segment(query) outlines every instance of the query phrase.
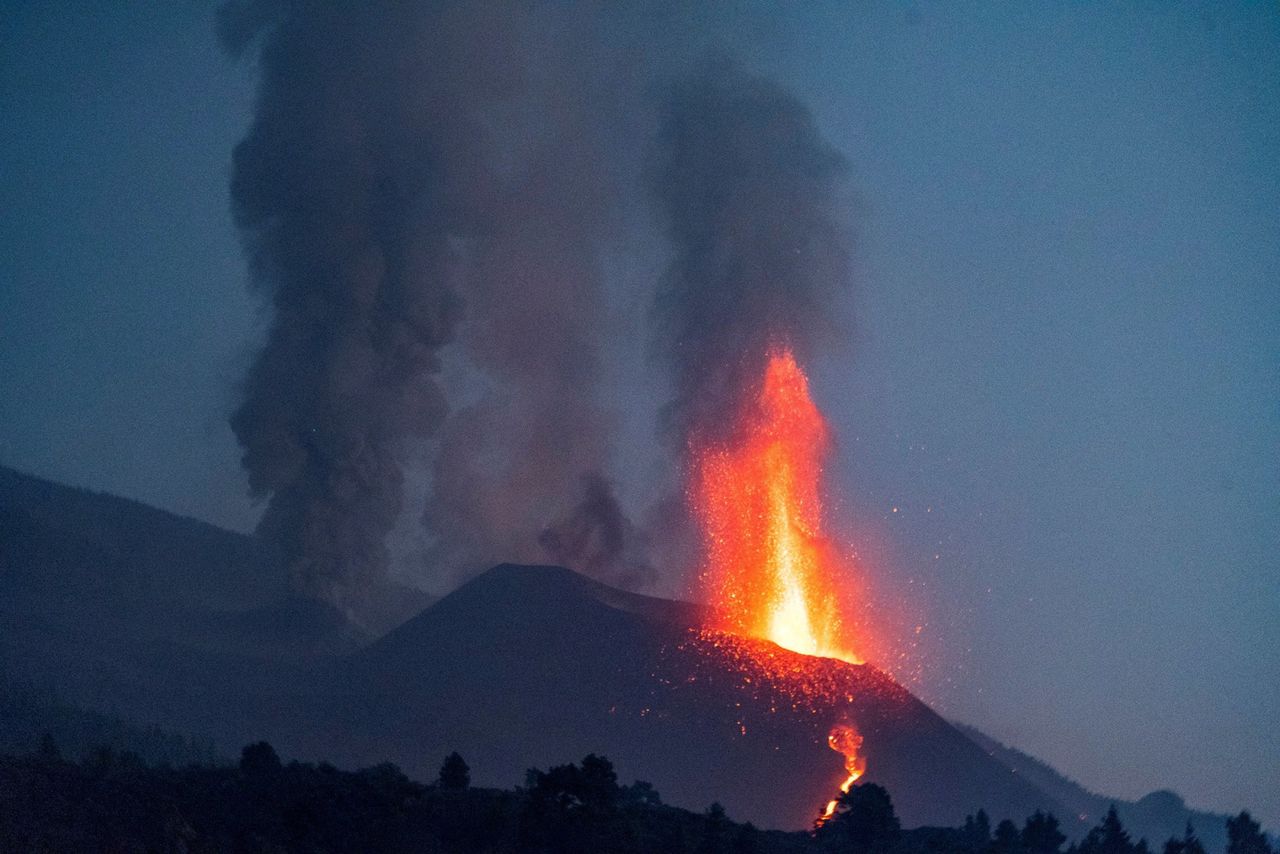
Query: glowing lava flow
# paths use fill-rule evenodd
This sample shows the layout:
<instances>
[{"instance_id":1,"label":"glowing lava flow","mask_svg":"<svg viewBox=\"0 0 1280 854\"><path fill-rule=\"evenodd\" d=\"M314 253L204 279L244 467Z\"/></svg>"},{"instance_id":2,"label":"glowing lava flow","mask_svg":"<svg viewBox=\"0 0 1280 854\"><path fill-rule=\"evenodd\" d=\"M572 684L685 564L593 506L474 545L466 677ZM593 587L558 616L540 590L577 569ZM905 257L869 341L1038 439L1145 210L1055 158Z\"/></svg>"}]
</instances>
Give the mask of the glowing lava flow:
<instances>
[{"instance_id":1,"label":"glowing lava flow","mask_svg":"<svg viewBox=\"0 0 1280 854\"><path fill-rule=\"evenodd\" d=\"M857 780L865 773L866 761L859 753L864 740L854 727L848 724L837 724L831 731L828 737L828 744L834 750L844 755L848 777L840 786L841 793L846 794ZM833 815L838 804L838 799L832 799L827 805L817 821L819 827Z\"/></svg>"},{"instance_id":2,"label":"glowing lava flow","mask_svg":"<svg viewBox=\"0 0 1280 854\"><path fill-rule=\"evenodd\" d=\"M795 652L862 663L844 641L835 588L848 578L822 534L821 466L830 442L826 423L810 396L806 377L790 350L778 349L769 355L761 387L754 399L744 402L733 440L700 448L695 440L691 498L707 542L707 563L702 576L709 598L724 624L714 627L736 634L766 639Z\"/></svg>"}]
</instances>

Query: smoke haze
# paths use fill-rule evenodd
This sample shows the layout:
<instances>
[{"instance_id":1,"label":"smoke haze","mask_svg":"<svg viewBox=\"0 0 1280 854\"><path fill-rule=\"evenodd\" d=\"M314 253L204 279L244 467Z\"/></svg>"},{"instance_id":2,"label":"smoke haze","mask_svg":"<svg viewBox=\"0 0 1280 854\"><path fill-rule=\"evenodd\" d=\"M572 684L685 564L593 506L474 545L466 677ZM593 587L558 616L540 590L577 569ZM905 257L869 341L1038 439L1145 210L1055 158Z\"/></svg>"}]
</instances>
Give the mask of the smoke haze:
<instances>
[{"instance_id":1,"label":"smoke haze","mask_svg":"<svg viewBox=\"0 0 1280 854\"><path fill-rule=\"evenodd\" d=\"M830 298L846 280L844 247L833 217L833 189L843 161L819 136L807 109L788 93L725 62L707 63L685 81L654 90L649 54L657 45L610 43L611 12L512 5L391 3L368 10L264 1L229 4L221 15L224 44L235 53L257 50L260 79L255 121L235 152L232 199L258 291L271 308L268 338L249 369L232 423L254 495L269 501L258 531L277 548L298 590L356 612L388 573L387 536L404 513L405 460L426 449L429 481L422 511L430 571L457 580L502 560L554 561L631 588L653 582L652 536L631 522L610 484L614 420L601 395L607 349L620 330L610 310L604 258L623 233L625 215L647 192L675 255L657 296L651 338L676 388L663 427L677 448L691 430L713 429L770 341L785 340L804 353L828 324ZM684 533L669 501L647 511L668 558ZM451 385L441 378L446 352L465 366Z\"/></svg>"}]
</instances>

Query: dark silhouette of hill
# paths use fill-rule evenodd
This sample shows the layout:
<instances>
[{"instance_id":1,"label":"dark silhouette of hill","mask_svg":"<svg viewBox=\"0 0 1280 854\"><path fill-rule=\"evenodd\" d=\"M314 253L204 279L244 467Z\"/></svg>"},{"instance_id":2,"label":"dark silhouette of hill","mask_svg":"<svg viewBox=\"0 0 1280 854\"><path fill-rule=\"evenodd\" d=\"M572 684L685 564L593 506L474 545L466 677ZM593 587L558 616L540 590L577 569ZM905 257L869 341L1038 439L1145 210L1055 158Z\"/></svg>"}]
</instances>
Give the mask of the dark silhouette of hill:
<instances>
[{"instance_id":1,"label":"dark silhouette of hill","mask_svg":"<svg viewBox=\"0 0 1280 854\"><path fill-rule=\"evenodd\" d=\"M51 740L62 756L72 759L90 757L106 749L119 754L131 754L148 763L181 766L189 764L212 764L217 757L212 741L165 730L155 726L141 727L112 716L79 708L62 700L50 690L24 681L0 677L0 753L19 755L35 751L45 740Z\"/></svg>"},{"instance_id":2,"label":"dark silhouette of hill","mask_svg":"<svg viewBox=\"0 0 1280 854\"><path fill-rule=\"evenodd\" d=\"M293 669L352 650L374 634L352 626L344 616L323 603L291 596L280 573L252 538L129 500L61 485L0 467L0 671L54 685L71 700L132 715L152 711L157 700L152 688L185 681L217 686L282 668ZM388 617L393 624L429 603L431 597L397 589L407 613Z\"/></svg>"},{"instance_id":3,"label":"dark silhouette of hill","mask_svg":"<svg viewBox=\"0 0 1280 854\"><path fill-rule=\"evenodd\" d=\"M562 757L605 752L626 775L652 780L673 803L699 808L718 797L736 817L778 827L804 827L843 777L842 758L825 746L829 726L848 717L865 735L869 779L892 790L905 825L953 825L982 806L998 819L1045 809L1058 813L1071 836L1108 801L1063 783L1053 772L951 726L875 667L798 656L763 642L731 642L691 631L701 622L698 606L615 591L562 568L502 566L484 574L378 639L326 605L289 596L278 574L250 538L119 498L61 486L0 467L0 676L55 689L64 707L106 713L109 719L211 737L222 747L268 737L290 755L356 765L395 761L419 776L449 751L462 750L479 781L500 786L520 781L526 769ZM1124 808L1140 833L1156 840L1181 832L1181 802L1159 793ZM803 676L775 681L752 669L761 657ZM1219 850L1214 829L1203 828L1210 851ZM403 609L426 599L401 591ZM10 728L33 736L30 720Z\"/></svg>"},{"instance_id":4,"label":"dark silhouette of hill","mask_svg":"<svg viewBox=\"0 0 1280 854\"><path fill-rule=\"evenodd\" d=\"M1227 842L1225 824L1227 816L1189 808L1178 794L1168 790L1155 791L1136 801L1127 801L1096 794L1058 772L1047 764L1019 750L1006 746L971 726L957 723L957 727L995 759L1022 776L1053 797L1070 813L1092 822L1105 815L1110 806L1115 807L1120 818L1135 836L1157 841L1179 836L1190 822L1207 851L1213 852L1225 850Z\"/></svg>"},{"instance_id":5,"label":"dark silhouette of hill","mask_svg":"<svg viewBox=\"0 0 1280 854\"><path fill-rule=\"evenodd\" d=\"M308 690L283 707L320 709L336 703L336 719L318 730L302 733L296 712L276 732L286 750L354 765L391 758L416 775L429 771L423 764L455 748L467 756L477 780L492 784L511 783L547 757L608 753L624 774L654 781L671 803L696 809L715 797L733 814L768 827L804 828L844 777L843 758L825 744L831 725L849 718L863 731L869 764L868 778L893 790L905 824L953 824L983 806L997 817L1026 815L1038 808L1062 811L1052 798L1016 776L874 666L800 656L763 643L759 651L806 672L794 685L775 686L739 668L745 666L691 632L697 607L614 591L562 568L502 565L480 576L370 646L313 676ZM802 695L803 687L821 682L835 699Z\"/></svg>"}]
</instances>

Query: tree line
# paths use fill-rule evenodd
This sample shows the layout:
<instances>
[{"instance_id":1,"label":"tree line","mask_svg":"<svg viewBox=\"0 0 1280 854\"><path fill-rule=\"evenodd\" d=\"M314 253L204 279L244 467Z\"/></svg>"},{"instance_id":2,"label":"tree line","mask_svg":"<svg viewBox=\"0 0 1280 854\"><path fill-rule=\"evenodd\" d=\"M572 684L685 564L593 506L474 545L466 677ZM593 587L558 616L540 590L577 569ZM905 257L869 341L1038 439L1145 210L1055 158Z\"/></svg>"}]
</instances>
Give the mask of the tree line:
<instances>
[{"instance_id":1,"label":"tree line","mask_svg":"<svg viewBox=\"0 0 1280 854\"><path fill-rule=\"evenodd\" d=\"M472 787L467 762L455 752L444 759L436 779L428 784L413 781L392 764L345 772L325 763L282 762L271 745L261 742L244 747L238 765L195 764L180 768L148 763L136 754L101 748L76 761L65 760L53 738L46 735L31 754L0 756L0 851L64 852L107 851L200 854L204 852L448 852L452 854L645 854L827 854L1153 854L1146 840L1133 840L1112 808L1098 825L1070 845L1055 816L1038 811L1019 825L1006 819L993 826L981 809L959 827L902 829L888 791L873 782L856 786L838 800L834 813L807 832L770 831L732 820L718 803L699 813L666 805L652 785L642 781L622 785L610 760L591 754L579 762L529 771L522 786L509 790ZM1275 854L1271 842L1247 811L1227 820L1228 854ZM1167 840L1159 854L1206 854L1192 826L1182 836Z\"/></svg>"}]
</instances>

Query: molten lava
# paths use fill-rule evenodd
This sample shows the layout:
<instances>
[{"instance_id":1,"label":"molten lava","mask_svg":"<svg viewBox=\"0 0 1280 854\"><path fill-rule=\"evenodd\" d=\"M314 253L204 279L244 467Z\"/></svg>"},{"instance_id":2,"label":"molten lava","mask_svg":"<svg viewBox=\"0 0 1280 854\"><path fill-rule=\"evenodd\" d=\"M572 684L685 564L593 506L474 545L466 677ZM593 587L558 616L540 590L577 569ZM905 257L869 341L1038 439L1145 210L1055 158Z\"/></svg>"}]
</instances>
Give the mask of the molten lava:
<instances>
[{"instance_id":1,"label":"molten lava","mask_svg":"<svg viewBox=\"0 0 1280 854\"><path fill-rule=\"evenodd\" d=\"M792 709L832 710L854 699L815 673L816 656L862 664L853 650L841 612L851 574L823 533L822 466L831 444L827 424L809 394L808 380L790 349L780 348L769 353L758 389L739 403L725 438L695 437L691 443L690 500L703 529L706 557L701 579L715 617L699 634L697 644L720 651L724 662L738 671L749 685L763 675L772 688L790 696ZM830 729L827 745L844 756L847 776L839 790L845 794L865 770L861 734L847 722ZM818 820L819 826L834 814L839 799L830 801ZM778 646L802 655L779 654Z\"/></svg>"},{"instance_id":2,"label":"molten lava","mask_svg":"<svg viewBox=\"0 0 1280 854\"><path fill-rule=\"evenodd\" d=\"M823 511L821 496L823 461L830 445L827 424L809 394L807 378L790 350L778 349L771 353L757 395L742 404L731 440L705 444L693 443L692 502L703 528L708 553L702 581L722 624L713 627L734 634L766 639L795 652L861 663L844 638L837 587L850 578L822 533Z\"/></svg>"},{"instance_id":3,"label":"molten lava","mask_svg":"<svg viewBox=\"0 0 1280 854\"><path fill-rule=\"evenodd\" d=\"M846 794L857 780L865 773L866 761L859 753L864 739L851 724L838 724L829 732L828 743L831 748L845 756L845 768L848 774L847 778L840 786L841 793ZM833 815L838 804L838 799L832 799L827 805L817 821L819 826L827 821Z\"/></svg>"}]
</instances>

